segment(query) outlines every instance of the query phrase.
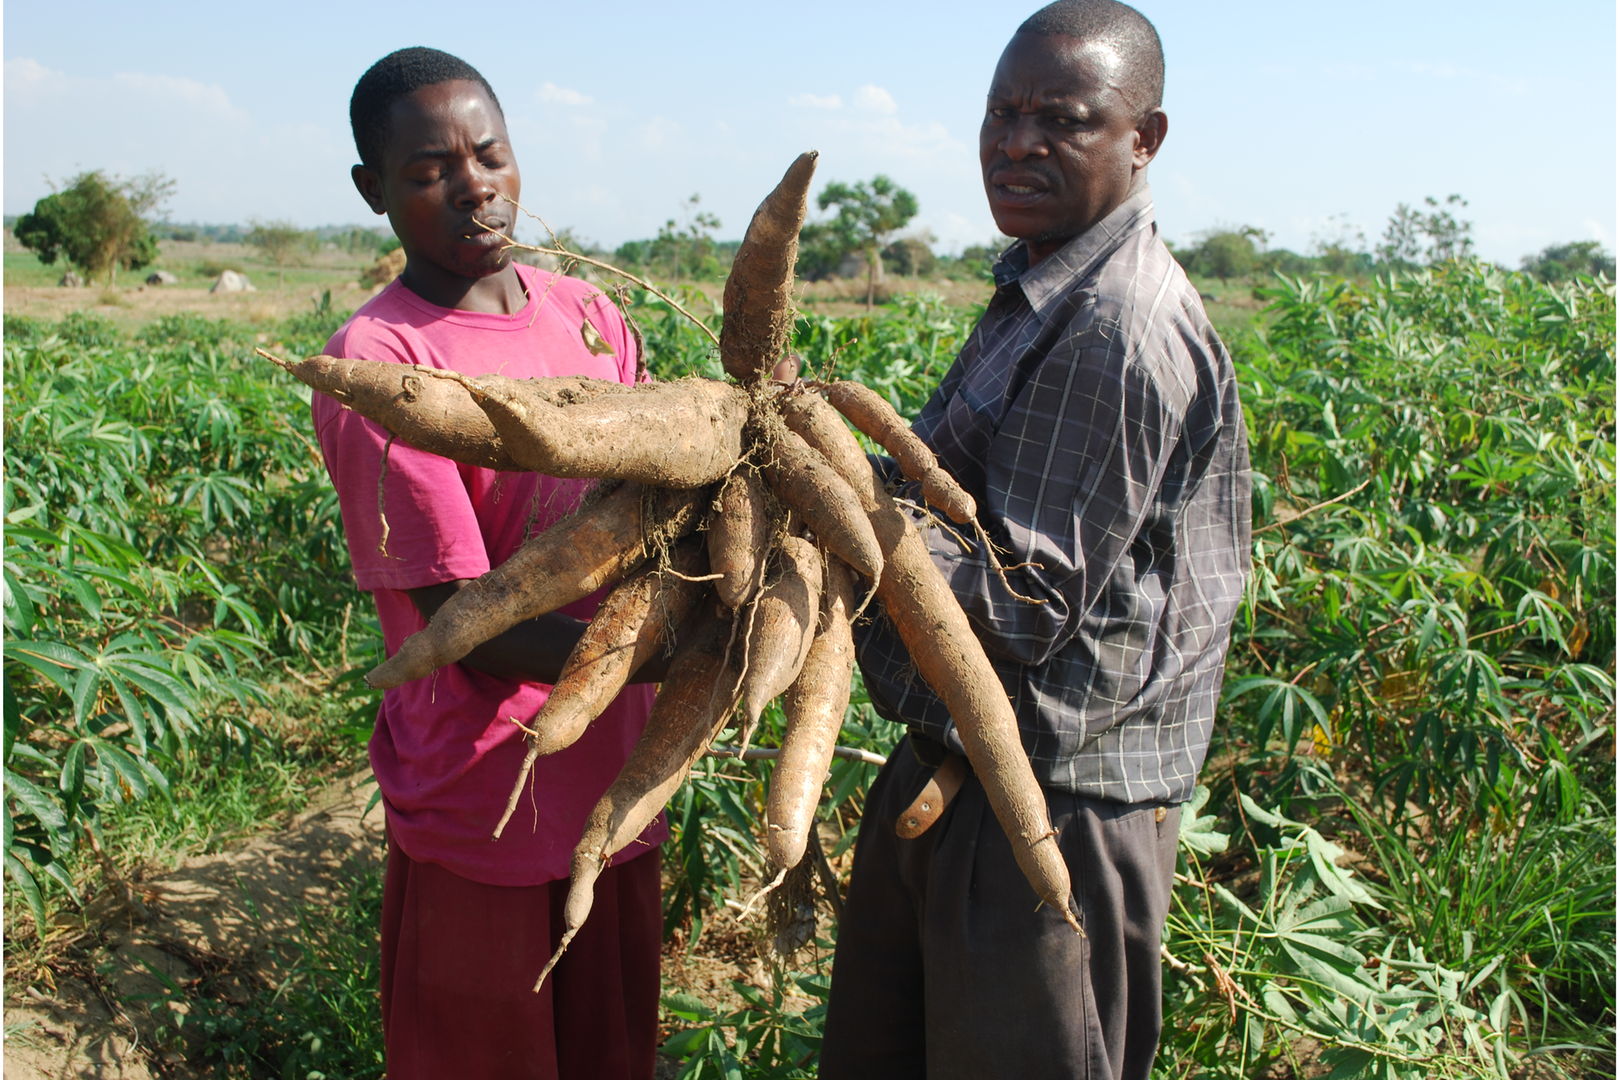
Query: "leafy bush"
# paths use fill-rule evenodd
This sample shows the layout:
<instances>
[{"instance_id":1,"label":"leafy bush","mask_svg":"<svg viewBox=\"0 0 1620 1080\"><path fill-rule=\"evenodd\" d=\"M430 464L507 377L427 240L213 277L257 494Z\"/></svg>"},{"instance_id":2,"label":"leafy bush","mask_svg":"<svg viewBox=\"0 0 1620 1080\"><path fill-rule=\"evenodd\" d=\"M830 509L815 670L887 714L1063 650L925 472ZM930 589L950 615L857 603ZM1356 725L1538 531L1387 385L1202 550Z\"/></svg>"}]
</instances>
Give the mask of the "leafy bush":
<instances>
[{"instance_id":1,"label":"leafy bush","mask_svg":"<svg viewBox=\"0 0 1620 1080\"><path fill-rule=\"evenodd\" d=\"M1263 332L1237 345L1255 469L1255 579L1228 665L1225 720L1212 753L1211 791L1241 793L1211 808L1222 822L1288 814L1341 845L1364 871L1365 896L1328 937L1346 963L1352 947L1392 993L1428 995L1395 1027L1366 1011L1313 1021L1295 998L1292 1014L1264 994L1296 995L1328 977L1242 956L1249 998L1220 983L1230 1007L1263 1041L1247 1037L1238 1061L1291 1035L1382 1040L1386 1051L1357 1048L1345 1075L1501 1075L1514 1054L1567 1042L1612 1063L1613 991L1614 287L1594 282L1549 286L1472 261L1358 285L1339 280L1279 281ZM1264 843L1234 867L1265 863ZM1275 881L1262 881L1259 896L1288 895Z\"/></svg>"},{"instance_id":2,"label":"leafy bush","mask_svg":"<svg viewBox=\"0 0 1620 1080\"><path fill-rule=\"evenodd\" d=\"M1205 860L1228 852L1229 836L1214 830L1214 816L1199 816L1209 791L1202 787L1183 817L1180 881L1167 925L1166 1014L1177 1018L1166 1030L1160 1063L1173 1061L1175 1073L1237 1078L1258 1075L1276 1061L1299 1067L1297 1045L1308 1040L1320 1066L1335 1076L1407 1078L1506 1075L1501 1024L1464 1000L1487 977L1432 962L1414 943L1379 932L1377 918L1382 905L1359 877L1341 865L1346 852L1311 826L1285 818L1240 795L1253 874L1228 885L1209 875Z\"/></svg>"},{"instance_id":3,"label":"leafy bush","mask_svg":"<svg viewBox=\"0 0 1620 1080\"><path fill-rule=\"evenodd\" d=\"M44 920L42 877L72 891L65 862L110 806L168 791L168 776L201 733L222 733L241 743L250 737L252 716L281 665L336 653L348 615L347 556L337 525L336 503L306 431L307 415L248 347L248 332L224 322L183 315L160 319L129 342L103 320L76 314L52 326L7 318L4 365L9 397L5 418L5 843L7 876Z\"/></svg>"},{"instance_id":4,"label":"leafy bush","mask_svg":"<svg viewBox=\"0 0 1620 1080\"><path fill-rule=\"evenodd\" d=\"M1367 292L1343 282L1286 282L1272 292L1274 321L1243 353L1241 373L1257 471L1256 579L1226 700L1245 717L1243 746L1257 755L1245 776L1284 799L1310 787L1290 753L1302 741L1359 770L1392 817L1404 816L1408 799L1446 815L1460 810L1514 816L1527 800L1566 821L1577 810L1583 783L1601 784L1606 770L1572 767L1573 759L1602 752L1612 732L1614 632L1614 310L1612 286L1547 286L1476 263L1453 263L1439 270L1384 280Z\"/></svg>"},{"instance_id":5,"label":"leafy bush","mask_svg":"<svg viewBox=\"0 0 1620 1080\"><path fill-rule=\"evenodd\" d=\"M58 191L39 200L31 211L17 219L13 233L23 246L36 253L43 264L52 265L59 256L91 278L104 277L109 283L116 269L140 269L157 258L158 246L143 217L172 192L173 183L156 174L126 181L95 170L79 174Z\"/></svg>"}]
</instances>

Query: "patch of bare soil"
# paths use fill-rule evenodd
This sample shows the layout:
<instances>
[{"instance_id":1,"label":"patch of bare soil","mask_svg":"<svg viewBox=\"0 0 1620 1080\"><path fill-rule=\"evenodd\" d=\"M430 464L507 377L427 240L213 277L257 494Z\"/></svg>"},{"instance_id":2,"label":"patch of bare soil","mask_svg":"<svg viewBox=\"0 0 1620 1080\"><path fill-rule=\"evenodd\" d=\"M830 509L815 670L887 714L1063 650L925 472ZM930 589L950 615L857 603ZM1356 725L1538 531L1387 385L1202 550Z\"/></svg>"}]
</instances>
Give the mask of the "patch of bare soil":
<instances>
[{"instance_id":1,"label":"patch of bare soil","mask_svg":"<svg viewBox=\"0 0 1620 1080\"><path fill-rule=\"evenodd\" d=\"M874 290L875 307L869 310L866 304L866 287L864 279L836 279L798 283L796 298L801 314L841 317L882 316L889 301L906 294L932 294L955 308L988 302L993 286L987 281L890 277Z\"/></svg>"},{"instance_id":2,"label":"patch of bare soil","mask_svg":"<svg viewBox=\"0 0 1620 1080\"><path fill-rule=\"evenodd\" d=\"M160 1018L149 1004L163 998L163 978L183 987L204 978L225 997L273 984L280 948L299 932L299 913L337 905L356 877L380 865L385 852L381 807L365 810L375 788L367 772L330 784L289 824L253 838L228 852L188 859L172 871L134 881L127 897L104 896L90 901L86 915L91 928L76 961L58 970L50 992L13 983L6 987L3 1073L8 1080L198 1080L209 1075L156 1045L153 1037ZM771 975L758 943L760 918L741 922L723 910L712 914L703 936L692 949L680 934L665 947L665 983L724 1012L740 1005L731 983L738 979L768 988ZM674 1077L678 1064L661 1060L659 1076Z\"/></svg>"},{"instance_id":3,"label":"patch of bare soil","mask_svg":"<svg viewBox=\"0 0 1620 1080\"><path fill-rule=\"evenodd\" d=\"M211 293L207 286L148 286L131 284L106 287L5 286L4 297L5 313L56 322L75 312L94 314L124 329L137 328L165 315L194 314L213 319L225 319L253 326L274 324L292 315L308 312L321 300L322 288L269 285L251 292ZM332 290L331 304L338 307L355 308L368 296L368 290L355 282L345 282Z\"/></svg>"},{"instance_id":4,"label":"patch of bare soil","mask_svg":"<svg viewBox=\"0 0 1620 1080\"><path fill-rule=\"evenodd\" d=\"M136 882L131 899L92 901L88 914L102 936L93 965L80 973L59 977L52 994L30 988L15 996L9 986L5 1010L4 1073L11 1080L66 1080L72 1078L143 1080L160 1075L185 1080L193 1075L180 1060L157 1059L152 1037L158 1019L146 1003L161 996L163 985L157 974L183 985L206 974L240 973L241 982L252 983L256 969L272 964L276 944L296 933L301 910L334 903L361 869L380 863L384 850L381 808L364 811L374 788L366 773L330 784L286 827L255 837L229 852L188 859L172 871Z\"/></svg>"}]
</instances>

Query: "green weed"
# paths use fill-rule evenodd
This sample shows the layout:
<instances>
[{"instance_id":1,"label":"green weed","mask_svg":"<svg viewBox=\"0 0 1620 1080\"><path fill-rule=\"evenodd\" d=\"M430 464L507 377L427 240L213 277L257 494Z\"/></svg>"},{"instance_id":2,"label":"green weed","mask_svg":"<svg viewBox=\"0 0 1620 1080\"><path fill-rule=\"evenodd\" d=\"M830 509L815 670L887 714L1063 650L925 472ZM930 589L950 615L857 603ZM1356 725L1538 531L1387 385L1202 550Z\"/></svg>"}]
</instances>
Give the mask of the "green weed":
<instances>
[{"instance_id":1,"label":"green weed","mask_svg":"<svg viewBox=\"0 0 1620 1080\"><path fill-rule=\"evenodd\" d=\"M297 935L283 945L282 959L244 1001L233 1001L206 977L186 987L153 971L163 984L163 993L149 1005L164 1017L157 1036L161 1046L178 1051L195 1067L208 1066L224 1078L295 1077L299 1080L365 1080L383 1076L383 1052L378 994L380 957L376 929L381 910L382 879L379 867L360 873L336 910L311 909L301 913Z\"/></svg>"}]
</instances>

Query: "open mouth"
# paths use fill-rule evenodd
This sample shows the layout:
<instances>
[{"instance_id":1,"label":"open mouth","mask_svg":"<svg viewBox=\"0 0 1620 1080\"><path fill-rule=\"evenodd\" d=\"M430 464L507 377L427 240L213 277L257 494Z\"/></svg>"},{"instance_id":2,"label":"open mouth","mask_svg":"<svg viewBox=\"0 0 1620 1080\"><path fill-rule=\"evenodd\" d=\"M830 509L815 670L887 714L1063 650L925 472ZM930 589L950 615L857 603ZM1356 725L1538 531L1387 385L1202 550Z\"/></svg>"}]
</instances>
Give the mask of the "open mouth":
<instances>
[{"instance_id":1,"label":"open mouth","mask_svg":"<svg viewBox=\"0 0 1620 1080\"><path fill-rule=\"evenodd\" d=\"M480 221L474 220L462 233L462 239L471 241L495 244L502 244L506 242L504 238L508 228L507 223L496 221Z\"/></svg>"},{"instance_id":2,"label":"open mouth","mask_svg":"<svg viewBox=\"0 0 1620 1080\"><path fill-rule=\"evenodd\" d=\"M1011 206L1022 206L1037 202L1050 193L1050 186L1037 176L1023 175L1009 173L1000 175L993 175L990 180L990 188L996 201Z\"/></svg>"}]
</instances>

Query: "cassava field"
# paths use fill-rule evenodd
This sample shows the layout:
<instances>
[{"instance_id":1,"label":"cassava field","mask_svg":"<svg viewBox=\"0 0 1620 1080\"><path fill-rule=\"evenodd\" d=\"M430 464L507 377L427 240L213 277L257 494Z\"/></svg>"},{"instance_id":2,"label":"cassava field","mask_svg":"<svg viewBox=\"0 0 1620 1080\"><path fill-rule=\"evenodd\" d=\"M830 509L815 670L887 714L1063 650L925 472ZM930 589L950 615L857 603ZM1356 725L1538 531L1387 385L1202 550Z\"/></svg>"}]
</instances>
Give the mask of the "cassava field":
<instances>
[{"instance_id":1,"label":"cassava field","mask_svg":"<svg viewBox=\"0 0 1620 1080\"><path fill-rule=\"evenodd\" d=\"M1381 280L1277 279L1217 290L1212 310L1238 360L1256 467L1254 585L1236 630L1212 756L1184 823L1175 899L1164 944L1166 1027L1159 1071L1165 1077L1574 1077L1614 1075L1615 898L1614 683L1614 289L1607 281L1550 286L1479 263L1460 263ZM382 659L371 612L350 587L335 505L308 429L305 388L253 351L308 357L364 295L347 261L254 272L258 293L210 297L201 268L178 287L58 289L28 257L8 253L5 331L5 1066L19 1076L380 1077L373 942L381 855L363 748L376 693L361 678ZM839 739L856 754L835 760L817 811L809 857L757 911L741 917L768 864L763 823L772 762L706 756L670 802L664 1068L667 1077L813 1077L837 899L864 791L897 733L873 715L857 682ZM802 294L791 338L808 374L858 381L912 416L972 326L987 288L908 283L870 317L850 302ZM652 295L627 295L655 374L724 376L712 341ZM718 327L717 289L676 291L697 316ZM783 715L771 704L751 744L776 747Z\"/></svg>"}]
</instances>

